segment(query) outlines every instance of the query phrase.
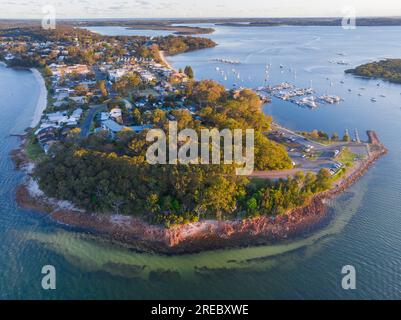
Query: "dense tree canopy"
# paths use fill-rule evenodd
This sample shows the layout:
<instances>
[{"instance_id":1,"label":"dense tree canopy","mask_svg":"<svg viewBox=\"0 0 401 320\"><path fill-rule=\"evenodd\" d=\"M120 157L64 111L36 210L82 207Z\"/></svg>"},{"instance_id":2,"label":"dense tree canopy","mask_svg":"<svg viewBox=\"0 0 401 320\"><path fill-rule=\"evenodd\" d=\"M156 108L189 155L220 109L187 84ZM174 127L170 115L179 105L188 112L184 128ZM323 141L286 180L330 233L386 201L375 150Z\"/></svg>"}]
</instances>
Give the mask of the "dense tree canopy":
<instances>
[{"instance_id":1,"label":"dense tree canopy","mask_svg":"<svg viewBox=\"0 0 401 320\"><path fill-rule=\"evenodd\" d=\"M401 59L388 59L380 61L369 63L359 66L354 69L346 70L346 73L354 74L360 76L372 78L380 78L388 80L397 83L401 83Z\"/></svg>"},{"instance_id":2,"label":"dense tree canopy","mask_svg":"<svg viewBox=\"0 0 401 320\"><path fill-rule=\"evenodd\" d=\"M305 176L301 173L294 178L279 182L264 181L256 185L246 178L235 175L231 166L209 165L178 165L174 166L150 165L144 162L138 163L138 158L134 156L136 146L132 146L132 156L119 156L115 153L109 153L80 149L71 144L59 145L52 157L48 157L35 168L35 175L39 181L40 187L50 196L68 200L90 211L141 216L150 222L168 226L195 221L201 218L209 217L218 219L260 215L272 215L283 214L288 210L307 203L313 194L328 189L331 183L330 174L323 170L317 175L309 173ZM139 138L136 142L143 141Z\"/></svg>"},{"instance_id":3,"label":"dense tree canopy","mask_svg":"<svg viewBox=\"0 0 401 320\"><path fill-rule=\"evenodd\" d=\"M189 51L192 51L216 46L216 43L210 39L206 38L185 36L176 36L170 35L172 36L154 38L154 41L158 44L160 49L166 52L167 54L172 55Z\"/></svg>"}]
</instances>

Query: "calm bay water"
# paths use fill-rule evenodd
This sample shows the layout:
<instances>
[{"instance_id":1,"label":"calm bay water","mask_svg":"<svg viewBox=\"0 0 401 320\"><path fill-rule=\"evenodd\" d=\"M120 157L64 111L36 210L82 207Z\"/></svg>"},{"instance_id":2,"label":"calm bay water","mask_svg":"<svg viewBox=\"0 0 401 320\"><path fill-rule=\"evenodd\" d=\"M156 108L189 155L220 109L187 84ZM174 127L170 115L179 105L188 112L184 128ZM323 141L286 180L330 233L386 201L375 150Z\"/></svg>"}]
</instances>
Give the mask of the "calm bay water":
<instances>
[{"instance_id":1,"label":"calm bay water","mask_svg":"<svg viewBox=\"0 0 401 320\"><path fill-rule=\"evenodd\" d=\"M287 298L305 299L354 298L401 298L401 138L401 86L376 81L360 79L344 75L345 66L328 63L332 59L349 61L353 65L384 57L399 57L401 28L359 28L353 31L345 31L339 28L291 27L269 28L243 28L219 27L211 37L219 43L219 47L172 57L171 61L176 68L193 65L197 78L215 78L229 87L234 83L255 88L263 84L265 64L271 64L270 84L288 80L300 86L309 86L310 80L319 92L341 95L345 100L341 105L327 105L313 111L275 100L265 107L266 112L273 115L276 121L293 129L322 129L330 132L358 128L361 133L367 129L375 129L390 151L389 155L382 159L356 184L330 205L336 216L329 226L304 239L278 245L214 251L198 254L173 257L139 253L56 225L46 217L30 211L19 209L14 200L14 189L24 176L14 170L8 152L18 145L18 139L8 135L20 133L30 124L39 92L39 87L31 73L0 68L0 111L0 136L3 142L0 146L0 268L0 298L44 298L48 299L131 298L135 299L154 298L245 298L264 299ZM57 270L57 290L52 292L43 291L40 286L42 265L53 264ZM345 291L341 289L341 267L349 263L357 268L357 291ZM213 62L213 58L227 58L241 61L242 65L234 66L241 74L241 80L234 77L230 66ZM229 75L226 82L215 70L216 65ZM369 102L372 97L377 97L378 103Z\"/></svg>"}]
</instances>

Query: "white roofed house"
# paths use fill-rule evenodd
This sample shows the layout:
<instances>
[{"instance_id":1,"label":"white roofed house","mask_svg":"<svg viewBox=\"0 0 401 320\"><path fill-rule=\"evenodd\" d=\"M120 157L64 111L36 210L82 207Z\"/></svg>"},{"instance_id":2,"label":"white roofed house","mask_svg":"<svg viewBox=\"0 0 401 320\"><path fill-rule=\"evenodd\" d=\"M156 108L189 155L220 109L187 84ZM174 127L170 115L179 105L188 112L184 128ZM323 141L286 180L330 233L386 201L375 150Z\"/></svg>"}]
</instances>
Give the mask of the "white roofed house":
<instances>
[{"instance_id":1,"label":"white roofed house","mask_svg":"<svg viewBox=\"0 0 401 320\"><path fill-rule=\"evenodd\" d=\"M53 105L58 108L68 105L68 101L66 100L59 100L55 102L54 101Z\"/></svg>"},{"instance_id":2,"label":"white roofed house","mask_svg":"<svg viewBox=\"0 0 401 320\"><path fill-rule=\"evenodd\" d=\"M140 74L141 78L145 81L150 82L157 79L156 78L156 77L151 73L147 71L141 71Z\"/></svg>"},{"instance_id":3,"label":"white roofed house","mask_svg":"<svg viewBox=\"0 0 401 320\"><path fill-rule=\"evenodd\" d=\"M108 73L109 77L111 81L116 81L123 77L127 72L129 70L123 69L113 69L115 70L110 70Z\"/></svg>"},{"instance_id":4,"label":"white roofed house","mask_svg":"<svg viewBox=\"0 0 401 320\"><path fill-rule=\"evenodd\" d=\"M47 114L45 117L44 121L42 123L41 127L50 126L58 127L59 128L66 125L69 126L76 126L81 117L83 113L83 109L79 108L75 110L74 110L70 116L67 115L67 111L61 111Z\"/></svg>"},{"instance_id":5,"label":"white roofed house","mask_svg":"<svg viewBox=\"0 0 401 320\"><path fill-rule=\"evenodd\" d=\"M79 109L74 110L70 117L69 118L70 121L74 121L78 122L80 119L83 113L83 110L81 108L77 108Z\"/></svg>"},{"instance_id":6,"label":"white roofed house","mask_svg":"<svg viewBox=\"0 0 401 320\"><path fill-rule=\"evenodd\" d=\"M66 112L65 111L63 112L58 112L50 113L46 115L48 122L49 122L56 125L60 125L64 124L68 122L68 117Z\"/></svg>"},{"instance_id":7,"label":"white roofed house","mask_svg":"<svg viewBox=\"0 0 401 320\"><path fill-rule=\"evenodd\" d=\"M61 101L67 99L65 98L69 98L69 93L67 92L61 91L57 92L56 90L56 95L55 93L54 97L57 101Z\"/></svg>"},{"instance_id":8,"label":"white roofed house","mask_svg":"<svg viewBox=\"0 0 401 320\"><path fill-rule=\"evenodd\" d=\"M66 124L66 126L73 127L77 126L80 119L83 113L83 111L81 108L77 108L79 109L74 110L72 114L68 117L68 121L64 124Z\"/></svg>"},{"instance_id":9,"label":"white roofed house","mask_svg":"<svg viewBox=\"0 0 401 320\"><path fill-rule=\"evenodd\" d=\"M68 98L73 101L77 104L81 105L87 103L88 101L87 102L87 97L85 96L76 96Z\"/></svg>"},{"instance_id":10,"label":"white roofed house","mask_svg":"<svg viewBox=\"0 0 401 320\"><path fill-rule=\"evenodd\" d=\"M124 127L113 120L109 119L108 120L102 121L101 126L103 130L107 130L110 134L113 138L115 134L121 131Z\"/></svg>"}]
</instances>

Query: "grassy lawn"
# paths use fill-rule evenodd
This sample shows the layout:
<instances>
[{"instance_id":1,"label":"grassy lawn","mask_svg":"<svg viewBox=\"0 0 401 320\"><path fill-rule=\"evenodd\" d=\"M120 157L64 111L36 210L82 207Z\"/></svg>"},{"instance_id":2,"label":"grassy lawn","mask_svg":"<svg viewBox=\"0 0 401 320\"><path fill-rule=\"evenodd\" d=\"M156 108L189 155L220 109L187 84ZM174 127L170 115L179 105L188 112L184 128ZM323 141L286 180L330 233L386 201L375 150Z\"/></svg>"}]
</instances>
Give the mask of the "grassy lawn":
<instances>
[{"instance_id":1,"label":"grassy lawn","mask_svg":"<svg viewBox=\"0 0 401 320\"><path fill-rule=\"evenodd\" d=\"M336 159L339 162L343 163L346 167L350 167L354 165L355 159L360 159L360 157L359 155L352 152L346 146L338 156Z\"/></svg>"},{"instance_id":2,"label":"grassy lawn","mask_svg":"<svg viewBox=\"0 0 401 320\"><path fill-rule=\"evenodd\" d=\"M332 177L332 181L334 182L337 181L344 176L344 175L347 171L347 169L346 168L342 168Z\"/></svg>"},{"instance_id":3,"label":"grassy lawn","mask_svg":"<svg viewBox=\"0 0 401 320\"><path fill-rule=\"evenodd\" d=\"M29 137L28 140L26 144L26 148L25 148L27 156L33 161L35 161L41 158L44 154L43 150L42 149L39 145L34 137L32 136L33 137Z\"/></svg>"}]
</instances>

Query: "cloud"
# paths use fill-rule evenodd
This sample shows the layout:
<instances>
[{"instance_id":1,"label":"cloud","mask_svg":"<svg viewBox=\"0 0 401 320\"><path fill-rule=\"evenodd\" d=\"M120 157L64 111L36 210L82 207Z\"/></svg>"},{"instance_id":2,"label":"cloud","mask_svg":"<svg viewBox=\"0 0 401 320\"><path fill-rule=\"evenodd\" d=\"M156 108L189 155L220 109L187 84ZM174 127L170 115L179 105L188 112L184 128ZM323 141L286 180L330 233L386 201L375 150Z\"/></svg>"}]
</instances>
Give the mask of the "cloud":
<instances>
[{"instance_id":1,"label":"cloud","mask_svg":"<svg viewBox=\"0 0 401 320\"><path fill-rule=\"evenodd\" d=\"M107 18L119 17L131 18L176 17L224 17L240 16L244 17L305 16L318 16L337 15L345 5L353 4L361 15L393 15L397 13L401 14L401 1L397 0L360 0L336 0L327 7L327 1L317 0L263 0L183 0L179 1L173 0L87 0L70 0L66 1L58 0L0 0L1 5L0 18L40 18L42 14L41 10L43 6L50 5L55 6L58 17L79 18Z\"/></svg>"}]
</instances>

